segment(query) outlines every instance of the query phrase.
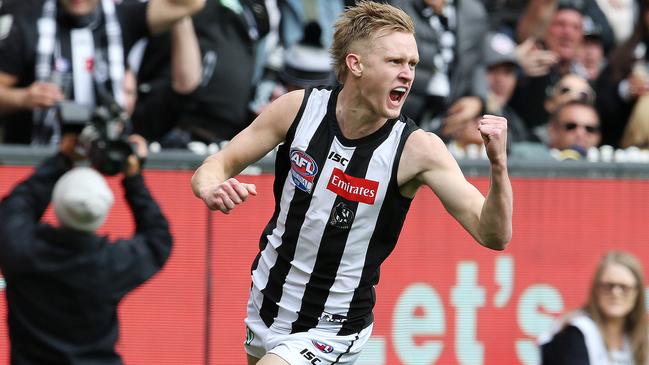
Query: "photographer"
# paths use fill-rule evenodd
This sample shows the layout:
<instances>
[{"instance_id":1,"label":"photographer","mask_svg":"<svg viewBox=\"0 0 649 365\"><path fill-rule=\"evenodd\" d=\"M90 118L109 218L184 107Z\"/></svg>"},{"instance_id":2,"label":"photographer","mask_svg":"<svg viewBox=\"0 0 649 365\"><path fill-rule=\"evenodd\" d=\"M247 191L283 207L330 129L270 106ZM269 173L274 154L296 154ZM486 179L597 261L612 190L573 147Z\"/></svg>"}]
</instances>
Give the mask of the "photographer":
<instances>
[{"instance_id":1,"label":"photographer","mask_svg":"<svg viewBox=\"0 0 649 365\"><path fill-rule=\"evenodd\" d=\"M55 107L60 100L72 100L82 105L93 106L102 103L96 92L98 88L108 89L113 98L123 107L125 102L122 87L126 56L136 41L143 37L163 32L181 19L193 14L203 8L204 0L151 0L147 2L128 0L117 4L112 0L41 0L39 6L34 6L33 1L28 1L23 5L17 0L9 0L7 6L11 13L5 14L3 22L10 24L10 31L0 39L0 114L5 124L5 143L56 144L61 134L61 126L57 119Z\"/></svg>"},{"instance_id":2,"label":"photographer","mask_svg":"<svg viewBox=\"0 0 649 365\"><path fill-rule=\"evenodd\" d=\"M135 220L135 233L131 238L111 241L106 236L98 236L93 232L104 222L113 202L113 194L102 176L96 170L86 167L73 167L73 162L81 158L77 153L77 135L66 133L62 138L59 152L48 158L25 180L17 185L0 204L0 268L7 284L6 293L12 365L43 364L123 364L115 348L119 333L117 310L121 299L160 270L170 255L172 240L167 221L145 184L141 172L141 162L146 155L146 143L141 136L131 136L129 140L137 146L125 164L123 183L125 197ZM39 222L51 199L60 228Z\"/></svg>"}]
</instances>

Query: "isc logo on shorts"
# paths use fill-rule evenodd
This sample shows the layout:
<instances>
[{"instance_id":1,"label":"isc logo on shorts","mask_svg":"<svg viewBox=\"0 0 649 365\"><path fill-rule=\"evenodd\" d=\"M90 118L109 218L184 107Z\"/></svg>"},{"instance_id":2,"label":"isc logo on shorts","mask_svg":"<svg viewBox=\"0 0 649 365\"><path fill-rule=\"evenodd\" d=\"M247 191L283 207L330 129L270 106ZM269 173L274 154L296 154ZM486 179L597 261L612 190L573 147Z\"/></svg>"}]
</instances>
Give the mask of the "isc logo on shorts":
<instances>
[{"instance_id":1,"label":"isc logo on shorts","mask_svg":"<svg viewBox=\"0 0 649 365\"><path fill-rule=\"evenodd\" d=\"M314 159L305 152L294 148L290 153L291 169L291 174L292 180L296 187L304 192L311 193L313 189L313 181L318 171L318 167Z\"/></svg>"}]
</instances>

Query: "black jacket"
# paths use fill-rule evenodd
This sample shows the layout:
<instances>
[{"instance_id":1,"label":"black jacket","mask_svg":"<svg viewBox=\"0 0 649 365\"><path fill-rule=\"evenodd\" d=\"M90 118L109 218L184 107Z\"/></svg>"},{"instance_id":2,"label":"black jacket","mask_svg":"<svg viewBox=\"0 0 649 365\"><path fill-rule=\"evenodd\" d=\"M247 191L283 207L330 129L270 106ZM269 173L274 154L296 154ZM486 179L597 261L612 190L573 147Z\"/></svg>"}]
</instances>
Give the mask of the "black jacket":
<instances>
[{"instance_id":1,"label":"black jacket","mask_svg":"<svg viewBox=\"0 0 649 365\"><path fill-rule=\"evenodd\" d=\"M590 365L584 336L580 330L576 327L569 325L555 335L552 341L541 346L541 351L542 365Z\"/></svg>"},{"instance_id":2,"label":"black jacket","mask_svg":"<svg viewBox=\"0 0 649 365\"><path fill-rule=\"evenodd\" d=\"M125 178L123 182L126 199L135 219L136 231L133 237L113 242L92 233L56 228L39 222L50 201L53 188L58 178L70 168L71 164L63 155L57 154L41 164L29 178L19 184L0 204L0 268L5 278L12 365L35 364L123 364L115 350L118 334L117 305L125 295L159 271L170 255L172 240L168 224L158 205L152 198L141 175Z\"/></svg>"}]
</instances>

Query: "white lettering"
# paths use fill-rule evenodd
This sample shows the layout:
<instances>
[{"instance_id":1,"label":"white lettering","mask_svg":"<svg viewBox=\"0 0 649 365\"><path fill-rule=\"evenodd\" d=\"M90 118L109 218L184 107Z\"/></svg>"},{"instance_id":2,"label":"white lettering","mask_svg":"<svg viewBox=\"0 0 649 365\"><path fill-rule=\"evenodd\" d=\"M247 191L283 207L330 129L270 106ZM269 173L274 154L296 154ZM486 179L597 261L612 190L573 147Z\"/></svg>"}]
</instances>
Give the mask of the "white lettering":
<instances>
[{"instance_id":1,"label":"white lettering","mask_svg":"<svg viewBox=\"0 0 649 365\"><path fill-rule=\"evenodd\" d=\"M519 301L517 317L522 332L531 337L536 338L542 333L550 328L554 320L553 316L546 313L561 313L564 307L562 298L559 292L554 288L548 285L542 284L538 284L530 287L524 291ZM522 364L527 365L539 364L540 358L535 340L525 339L520 339L516 341L516 350L518 357Z\"/></svg>"},{"instance_id":2,"label":"white lettering","mask_svg":"<svg viewBox=\"0 0 649 365\"><path fill-rule=\"evenodd\" d=\"M476 262L466 261L459 263L457 271L457 285L451 291L451 302L457 308L456 313L456 354L459 363L475 365L483 363L484 357L484 347L477 339L477 308L485 306L485 289L477 285L477 277L478 267Z\"/></svg>"},{"instance_id":3,"label":"white lettering","mask_svg":"<svg viewBox=\"0 0 649 365\"><path fill-rule=\"evenodd\" d=\"M375 197L375 191L371 189L365 187L352 185L348 182L344 181L337 175L332 175L331 183L335 186L346 192L350 194L363 196L366 197Z\"/></svg>"},{"instance_id":4,"label":"white lettering","mask_svg":"<svg viewBox=\"0 0 649 365\"><path fill-rule=\"evenodd\" d=\"M444 346L442 341L433 340L422 343L417 343L414 337L423 335L430 336L436 336L443 335L445 331L445 320L444 307L439 295L433 288L423 283L414 283L406 288L395 305L395 313L392 325L393 327L394 349L402 363L406 365L427 364L433 364L440 356ZM416 309L423 309L423 315L416 315Z\"/></svg>"}]
</instances>

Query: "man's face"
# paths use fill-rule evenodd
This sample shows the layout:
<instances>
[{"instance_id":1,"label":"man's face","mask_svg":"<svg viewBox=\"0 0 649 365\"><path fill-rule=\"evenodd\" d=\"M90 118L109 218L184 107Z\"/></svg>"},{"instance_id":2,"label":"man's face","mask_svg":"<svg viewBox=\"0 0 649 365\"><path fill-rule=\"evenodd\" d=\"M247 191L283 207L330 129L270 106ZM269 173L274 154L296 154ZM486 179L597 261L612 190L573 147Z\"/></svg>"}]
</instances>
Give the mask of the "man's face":
<instances>
[{"instance_id":1,"label":"man's face","mask_svg":"<svg viewBox=\"0 0 649 365\"><path fill-rule=\"evenodd\" d=\"M77 17L85 16L91 13L99 4L99 0L59 0L60 3L70 15Z\"/></svg>"},{"instance_id":2,"label":"man's face","mask_svg":"<svg viewBox=\"0 0 649 365\"><path fill-rule=\"evenodd\" d=\"M490 93L499 108L501 108L506 105L514 91L517 81L514 65L509 63L502 63L489 67L487 70L487 80Z\"/></svg>"},{"instance_id":3,"label":"man's face","mask_svg":"<svg viewBox=\"0 0 649 365\"><path fill-rule=\"evenodd\" d=\"M550 147L562 150L572 148L576 146L580 147L586 150L591 147L596 147L599 143L601 138L599 118L594 108L588 105L575 104L571 104L565 106L560 112L555 121L549 123L548 129L550 140Z\"/></svg>"},{"instance_id":4,"label":"man's face","mask_svg":"<svg viewBox=\"0 0 649 365\"><path fill-rule=\"evenodd\" d=\"M548 28L545 39L548 49L557 53L560 59L564 61L573 61L575 57L583 38L582 21L582 16L578 11L570 9L563 9L556 12Z\"/></svg>"},{"instance_id":5,"label":"man's face","mask_svg":"<svg viewBox=\"0 0 649 365\"><path fill-rule=\"evenodd\" d=\"M360 63L362 67L362 74L359 81L359 85L361 96L366 102L373 113L389 119L398 117L415 77L415 67L419 60L416 42L412 34L400 32L394 32L376 37L371 46L360 53Z\"/></svg>"}]
</instances>

